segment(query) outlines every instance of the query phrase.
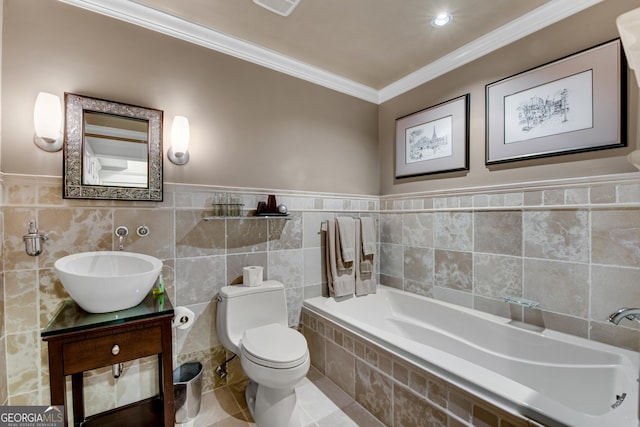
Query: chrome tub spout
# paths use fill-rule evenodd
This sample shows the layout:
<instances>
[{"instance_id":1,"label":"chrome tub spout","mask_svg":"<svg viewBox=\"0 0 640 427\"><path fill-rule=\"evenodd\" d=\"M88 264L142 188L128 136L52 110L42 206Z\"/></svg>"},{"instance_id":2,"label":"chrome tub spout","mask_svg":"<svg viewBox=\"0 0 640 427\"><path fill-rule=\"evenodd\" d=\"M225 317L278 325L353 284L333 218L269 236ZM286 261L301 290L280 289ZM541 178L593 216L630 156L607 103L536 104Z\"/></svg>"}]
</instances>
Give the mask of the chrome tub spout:
<instances>
[{"instance_id":1,"label":"chrome tub spout","mask_svg":"<svg viewBox=\"0 0 640 427\"><path fill-rule=\"evenodd\" d=\"M613 323L617 325L625 318L635 321L640 323L640 308L630 308L624 307L619 309L610 315L608 320Z\"/></svg>"}]
</instances>

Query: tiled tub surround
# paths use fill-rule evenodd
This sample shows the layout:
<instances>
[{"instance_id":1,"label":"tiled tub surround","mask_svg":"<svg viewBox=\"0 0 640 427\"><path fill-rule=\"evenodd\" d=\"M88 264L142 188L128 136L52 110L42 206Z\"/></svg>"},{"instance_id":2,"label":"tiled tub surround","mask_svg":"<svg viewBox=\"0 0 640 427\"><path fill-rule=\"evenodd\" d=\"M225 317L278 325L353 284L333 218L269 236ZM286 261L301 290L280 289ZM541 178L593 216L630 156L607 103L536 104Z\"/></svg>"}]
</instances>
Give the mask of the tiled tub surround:
<instances>
[{"instance_id":1,"label":"tiled tub surround","mask_svg":"<svg viewBox=\"0 0 640 427\"><path fill-rule=\"evenodd\" d=\"M381 202L380 227L380 283L386 285L494 314L636 351L640 350L640 325L624 320L618 327L606 321L611 312L625 306L640 306L640 188L636 173L631 178L618 181L574 183L478 192L439 193L408 197L382 197ZM520 297L540 302L539 308L531 309L503 303L502 296Z\"/></svg>"},{"instance_id":2,"label":"tiled tub surround","mask_svg":"<svg viewBox=\"0 0 640 427\"><path fill-rule=\"evenodd\" d=\"M5 294L6 373L2 373L1 385L7 388L8 404L48 404L49 397L46 343L41 341L40 332L52 316L61 300L68 297L53 270L53 262L63 255L84 251L118 249L114 229L122 224L131 230L125 241L125 250L153 255L163 260L166 292L175 306L187 306L197 315L193 327L186 331L174 330L174 366L189 360L197 360L204 364L203 392L227 385L237 390L239 399L245 380L237 357L228 365L228 377L221 379L214 374L214 369L229 356L216 337L214 296L220 287L241 280L243 265L262 265L265 277L285 283L290 312L289 317L292 326L298 324L303 297L321 295L323 278L320 226L322 221L334 217L336 212L353 215L378 213L378 198L338 196L289 192L277 193L278 201L287 205L291 213L290 219L240 218L222 218L204 221L212 212L211 204L216 194L227 191L243 194L246 211L255 208L258 200L266 200L267 192L243 189L176 185L166 185L163 203L63 200L60 180L53 178L4 176L4 222L3 257ZM154 394L156 369L153 357L125 364L124 374L117 380L113 380L110 367L90 372L85 378L85 400L88 414L98 412ZM30 218L37 218L39 230L49 237L39 258L26 256L22 239ZM134 231L142 223L150 228L149 237L138 237Z\"/></svg>"},{"instance_id":3,"label":"tiled tub surround","mask_svg":"<svg viewBox=\"0 0 640 427\"><path fill-rule=\"evenodd\" d=\"M337 354L326 346L345 345L344 333L365 343L364 362L376 367L376 357L368 358L368 346L397 359L407 361L427 377L438 377L448 385L465 390L491 406L497 406L519 417L530 418L545 425L563 425L581 427L600 427L605 425L632 426L637 425L639 353L549 330L537 331L512 325L508 319L379 285L377 293L361 297L336 299L321 296L307 299L304 303L304 327L316 332L307 334L310 341L324 339L324 354L317 363L320 368L324 359L326 374L349 390L353 389L353 379L366 390L366 382L359 378L357 363L347 358L332 361L341 366L337 370L327 361ZM389 426L418 425L401 414L381 417ZM392 414L406 411L392 396ZM627 396L614 411L611 407L618 395ZM370 403L355 392L362 406ZM419 397L429 400L426 394ZM424 425L441 425L434 422Z\"/></svg>"},{"instance_id":4,"label":"tiled tub surround","mask_svg":"<svg viewBox=\"0 0 640 427\"><path fill-rule=\"evenodd\" d=\"M514 415L471 394L435 376L415 365L330 320L303 308L302 313L302 330L309 344L312 365L334 382L357 402L388 427L459 427L470 426L505 427L537 427L539 424Z\"/></svg>"}]
</instances>

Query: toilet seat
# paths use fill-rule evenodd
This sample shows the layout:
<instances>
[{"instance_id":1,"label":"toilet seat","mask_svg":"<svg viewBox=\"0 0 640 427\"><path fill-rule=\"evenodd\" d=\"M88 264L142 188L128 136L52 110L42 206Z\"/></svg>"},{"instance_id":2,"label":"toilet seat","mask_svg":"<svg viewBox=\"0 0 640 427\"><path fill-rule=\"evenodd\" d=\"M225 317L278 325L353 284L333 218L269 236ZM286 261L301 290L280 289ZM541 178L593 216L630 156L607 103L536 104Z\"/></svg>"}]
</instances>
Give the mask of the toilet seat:
<instances>
[{"instance_id":1,"label":"toilet seat","mask_svg":"<svg viewBox=\"0 0 640 427\"><path fill-rule=\"evenodd\" d=\"M252 362L262 366L278 369L286 369L296 367L304 363L308 358L308 350L306 340L303 335L298 332L283 325L274 323L246 330L241 341L243 355Z\"/></svg>"}]
</instances>

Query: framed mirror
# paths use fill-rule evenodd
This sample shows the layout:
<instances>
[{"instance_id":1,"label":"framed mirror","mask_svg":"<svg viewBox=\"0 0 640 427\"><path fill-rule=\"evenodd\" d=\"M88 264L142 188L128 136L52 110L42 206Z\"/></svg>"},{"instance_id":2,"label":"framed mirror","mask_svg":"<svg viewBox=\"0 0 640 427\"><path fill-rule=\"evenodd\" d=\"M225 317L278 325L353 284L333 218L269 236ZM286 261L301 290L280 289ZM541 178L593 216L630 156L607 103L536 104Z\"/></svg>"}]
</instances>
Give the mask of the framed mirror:
<instances>
[{"instance_id":1,"label":"framed mirror","mask_svg":"<svg viewBox=\"0 0 640 427\"><path fill-rule=\"evenodd\" d=\"M74 199L130 200L141 201L163 201L162 183L163 157L162 139L163 119L163 111L69 93L65 93L65 131L63 149L63 198Z\"/></svg>"}]
</instances>

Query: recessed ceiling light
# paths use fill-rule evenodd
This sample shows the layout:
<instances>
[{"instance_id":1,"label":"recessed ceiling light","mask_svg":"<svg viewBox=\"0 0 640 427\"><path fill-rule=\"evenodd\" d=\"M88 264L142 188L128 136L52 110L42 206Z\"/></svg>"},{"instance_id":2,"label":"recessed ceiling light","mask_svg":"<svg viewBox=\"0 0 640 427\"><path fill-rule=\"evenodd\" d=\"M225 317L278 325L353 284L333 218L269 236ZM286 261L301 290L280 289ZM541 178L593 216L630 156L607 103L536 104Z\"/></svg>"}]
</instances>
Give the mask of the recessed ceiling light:
<instances>
[{"instance_id":1,"label":"recessed ceiling light","mask_svg":"<svg viewBox=\"0 0 640 427\"><path fill-rule=\"evenodd\" d=\"M447 13L441 13L432 18L431 22L434 27L441 27L446 25L451 22L452 18L452 15Z\"/></svg>"}]
</instances>

